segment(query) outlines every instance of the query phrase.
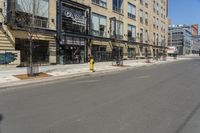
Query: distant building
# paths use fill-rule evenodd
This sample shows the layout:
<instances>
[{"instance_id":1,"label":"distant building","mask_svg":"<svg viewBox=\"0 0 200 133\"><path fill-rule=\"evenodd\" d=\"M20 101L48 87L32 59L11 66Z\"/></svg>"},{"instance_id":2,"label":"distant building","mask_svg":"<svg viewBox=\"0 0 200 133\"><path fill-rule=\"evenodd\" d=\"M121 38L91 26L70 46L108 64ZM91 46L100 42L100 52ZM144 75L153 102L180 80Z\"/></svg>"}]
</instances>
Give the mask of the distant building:
<instances>
[{"instance_id":1,"label":"distant building","mask_svg":"<svg viewBox=\"0 0 200 133\"><path fill-rule=\"evenodd\" d=\"M198 34L198 24L193 24L195 25L173 25L169 26L168 39L168 45L171 46L175 46L177 47L178 53L179 55L194 54L199 52L200 46L200 36Z\"/></svg>"},{"instance_id":2,"label":"distant building","mask_svg":"<svg viewBox=\"0 0 200 133\"><path fill-rule=\"evenodd\" d=\"M192 26L184 25L172 25L174 26L169 26L168 39L168 45L171 46L176 46L178 50L178 55L182 55L189 54L191 53L192 39Z\"/></svg>"},{"instance_id":3,"label":"distant building","mask_svg":"<svg viewBox=\"0 0 200 133\"><path fill-rule=\"evenodd\" d=\"M193 36L197 36L199 32L198 26L200 25L197 24L195 24L191 26L192 28L192 34Z\"/></svg>"},{"instance_id":4,"label":"distant building","mask_svg":"<svg viewBox=\"0 0 200 133\"><path fill-rule=\"evenodd\" d=\"M192 41L193 41L191 49L191 52L194 54L198 54L200 51L200 35L195 35L197 36L192 36Z\"/></svg>"}]
</instances>

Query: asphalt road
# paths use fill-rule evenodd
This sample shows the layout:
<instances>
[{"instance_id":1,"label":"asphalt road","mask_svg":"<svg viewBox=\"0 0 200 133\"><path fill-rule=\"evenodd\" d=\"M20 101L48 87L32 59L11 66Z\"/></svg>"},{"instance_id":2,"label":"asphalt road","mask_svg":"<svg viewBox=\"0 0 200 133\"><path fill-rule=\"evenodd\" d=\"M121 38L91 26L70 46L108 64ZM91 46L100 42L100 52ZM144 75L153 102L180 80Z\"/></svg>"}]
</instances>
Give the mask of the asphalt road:
<instances>
[{"instance_id":1,"label":"asphalt road","mask_svg":"<svg viewBox=\"0 0 200 133\"><path fill-rule=\"evenodd\" d=\"M56 82L45 85L35 85L18 88L0 92L0 127L3 133L200 133L200 59L196 58L195 59L160 65L140 68L126 71L109 74Z\"/></svg>"}]
</instances>

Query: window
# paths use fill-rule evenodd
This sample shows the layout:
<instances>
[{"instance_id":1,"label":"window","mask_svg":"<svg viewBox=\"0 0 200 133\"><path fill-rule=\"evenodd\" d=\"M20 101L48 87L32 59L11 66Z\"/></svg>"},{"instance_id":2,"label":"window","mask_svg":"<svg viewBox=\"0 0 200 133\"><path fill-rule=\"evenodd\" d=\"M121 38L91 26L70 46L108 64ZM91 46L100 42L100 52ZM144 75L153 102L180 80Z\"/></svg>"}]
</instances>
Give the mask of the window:
<instances>
[{"instance_id":1,"label":"window","mask_svg":"<svg viewBox=\"0 0 200 133\"><path fill-rule=\"evenodd\" d=\"M15 7L16 11L15 12L15 22L16 26L21 27L30 26L32 21L32 16L26 14L33 14L33 11L35 15L34 27L43 28L47 28L48 26L49 8L49 0L33 0L35 1L29 0L16 0ZM35 11L32 10L35 5Z\"/></svg>"},{"instance_id":2,"label":"window","mask_svg":"<svg viewBox=\"0 0 200 133\"><path fill-rule=\"evenodd\" d=\"M153 33L153 43L155 46L156 40L156 33Z\"/></svg>"},{"instance_id":3,"label":"window","mask_svg":"<svg viewBox=\"0 0 200 133\"><path fill-rule=\"evenodd\" d=\"M107 7L107 0L92 0L92 3L96 4L103 7Z\"/></svg>"},{"instance_id":4,"label":"window","mask_svg":"<svg viewBox=\"0 0 200 133\"><path fill-rule=\"evenodd\" d=\"M157 34L157 38L156 43L158 47L159 44L159 34Z\"/></svg>"},{"instance_id":5,"label":"window","mask_svg":"<svg viewBox=\"0 0 200 133\"><path fill-rule=\"evenodd\" d=\"M113 0L113 11L115 11L121 14L123 14L123 0Z\"/></svg>"},{"instance_id":6,"label":"window","mask_svg":"<svg viewBox=\"0 0 200 133\"><path fill-rule=\"evenodd\" d=\"M154 15L153 20L153 26L155 30L156 27L156 17Z\"/></svg>"},{"instance_id":7,"label":"window","mask_svg":"<svg viewBox=\"0 0 200 133\"><path fill-rule=\"evenodd\" d=\"M159 18L156 19L157 30L159 30Z\"/></svg>"},{"instance_id":8,"label":"window","mask_svg":"<svg viewBox=\"0 0 200 133\"><path fill-rule=\"evenodd\" d=\"M149 1L147 0L145 0L145 7L148 8L148 5Z\"/></svg>"},{"instance_id":9,"label":"window","mask_svg":"<svg viewBox=\"0 0 200 133\"><path fill-rule=\"evenodd\" d=\"M144 1L143 3L143 0L140 0L140 4L143 5Z\"/></svg>"},{"instance_id":10,"label":"window","mask_svg":"<svg viewBox=\"0 0 200 133\"><path fill-rule=\"evenodd\" d=\"M140 23L143 23L143 10L140 10L140 14L139 12L140 16Z\"/></svg>"},{"instance_id":11,"label":"window","mask_svg":"<svg viewBox=\"0 0 200 133\"><path fill-rule=\"evenodd\" d=\"M132 25L128 25L128 40L134 40L136 36L136 27Z\"/></svg>"},{"instance_id":12,"label":"window","mask_svg":"<svg viewBox=\"0 0 200 133\"><path fill-rule=\"evenodd\" d=\"M48 18L49 10L49 0L33 0L35 1L31 0L16 0L16 11L20 11L21 12L33 14L33 4L35 4L35 15L41 17Z\"/></svg>"},{"instance_id":13,"label":"window","mask_svg":"<svg viewBox=\"0 0 200 133\"><path fill-rule=\"evenodd\" d=\"M153 8L155 14L157 9L157 8L155 0L154 0L153 4Z\"/></svg>"},{"instance_id":14,"label":"window","mask_svg":"<svg viewBox=\"0 0 200 133\"><path fill-rule=\"evenodd\" d=\"M136 6L129 3L128 4L128 17L132 19L136 19Z\"/></svg>"},{"instance_id":15,"label":"window","mask_svg":"<svg viewBox=\"0 0 200 133\"><path fill-rule=\"evenodd\" d=\"M140 29L140 42L143 43L143 29Z\"/></svg>"},{"instance_id":16,"label":"window","mask_svg":"<svg viewBox=\"0 0 200 133\"><path fill-rule=\"evenodd\" d=\"M93 13L92 16L92 29L93 35L98 36L106 37L107 36L106 25L106 17L104 16Z\"/></svg>"},{"instance_id":17,"label":"window","mask_svg":"<svg viewBox=\"0 0 200 133\"><path fill-rule=\"evenodd\" d=\"M148 14L149 13L145 12L145 24L148 25Z\"/></svg>"},{"instance_id":18,"label":"window","mask_svg":"<svg viewBox=\"0 0 200 133\"><path fill-rule=\"evenodd\" d=\"M148 30L145 30L144 39L147 44L148 42Z\"/></svg>"},{"instance_id":19,"label":"window","mask_svg":"<svg viewBox=\"0 0 200 133\"><path fill-rule=\"evenodd\" d=\"M116 35L116 38L119 39L123 39L123 23L121 21L115 20L111 20L111 35L112 37Z\"/></svg>"},{"instance_id":20,"label":"window","mask_svg":"<svg viewBox=\"0 0 200 133\"><path fill-rule=\"evenodd\" d=\"M116 21L116 35L119 35L119 38L122 39L123 37L123 23L119 21Z\"/></svg>"}]
</instances>

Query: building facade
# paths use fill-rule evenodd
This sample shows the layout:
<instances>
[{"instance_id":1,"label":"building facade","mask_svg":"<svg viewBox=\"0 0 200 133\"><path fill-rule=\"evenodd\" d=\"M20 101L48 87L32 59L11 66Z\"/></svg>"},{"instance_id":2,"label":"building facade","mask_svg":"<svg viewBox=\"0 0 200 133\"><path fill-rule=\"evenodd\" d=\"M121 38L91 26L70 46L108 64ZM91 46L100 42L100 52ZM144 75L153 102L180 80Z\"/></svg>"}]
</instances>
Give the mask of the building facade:
<instances>
[{"instance_id":1,"label":"building facade","mask_svg":"<svg viewBox=\"0 0 200 133\"><path fill-rule=\"evenodd\" d=\"M194 54L199 54L200 52L200 35L196 35L192 36L192 41L193 41L191 49L191 53Z\"/></svg>"},{"instance_id":2,"label":"building facade","mask_svg":"<svg viewBox=\"0 0 200 133\"><path fill-rule=\"evenodd\" d=\"M124 58L122 59L144 58L148 56L156 56L160 53L164 53L167 47L168 25L167 13L168 9L167 5L167 0L156 0L152 1L148 0L84 0L60 0L60 6L58 7L58 11L59 17L57 18L59 43L58 55L62 55L58 59L61 63L74 62L81 62L88 59L87 58L88 55L92 55L95 59L95 61L107 61L113 59L113 55L118 54ZM70 26L73 29L69 29Z\"/></svg>"},{"instance_id":3,"label":"building facade","mask_svg":"<svg viewBox=\"0 0 200 133\"><path fill-rule=\"evenodd\" d=\"M22 66L26 66L29 60L30 54L30 41L32 41L33 47L32 46L33 54L33 62L41 64L56 64L56 8L56 0L38 0L34 1L26 0L27 1L21 0L4 0L1 4L3 11L3 17L1 17L2 23L1 30L1 36L5 36L2 39L6 40L6 42L0 42L0 50L3 51L10 49L14 51L18 51L20 56L19 55L20 60L18 64Z\"/></svg>"},{"instance_id":4,"label":"building facade","mask_svg":"<svg viewBox=\"0 0 200 133\"><path fill-rule=\"evenodd\" d=\"M194 25L171 25L173 26L169 26L168 44L170 46L176 46L178 50L178 54L180 55L184 55L188 54L197 53L199 50L199 45L197 40L198 30L198 26Z\"/></svg>"},{"instance_id":5,"label":"building facade","mask_svg":"<svg viewBox=\"0 0 200 133\"><path fill-rule=\"evenodd\" d=\"M42 64L53 64L58 63L62 64L75 63L82 63L87 61L89 56L93 56L96 61L109 61L117 57L124 59L130 59L152 57L166 53L168 30L168 0L38 0L34 1L28 0L4 0L0 5L3 10L4 17L0 17L1 29L1 34L7 42L7 44L0 42L0 49L4 50L8 47L14 51L18 51L21 65L26 65L29 59L29 52L30 36L33 40L33 53L34 53L33 57L36 62L40 62Z\"/></svg>"}]
</instances>

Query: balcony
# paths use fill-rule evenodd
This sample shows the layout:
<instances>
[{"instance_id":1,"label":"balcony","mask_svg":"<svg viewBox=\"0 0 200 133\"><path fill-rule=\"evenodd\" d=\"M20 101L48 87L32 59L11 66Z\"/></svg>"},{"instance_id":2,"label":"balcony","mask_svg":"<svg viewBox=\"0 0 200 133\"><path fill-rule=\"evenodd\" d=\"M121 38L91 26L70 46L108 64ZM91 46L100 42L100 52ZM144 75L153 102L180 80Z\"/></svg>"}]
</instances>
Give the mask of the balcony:
<instances>
[{"instance_id":1,"label":"balcony","mask_svg":"<svg viewBox=\"0 0 200 133\"><path fill-rule=\"evenodd\" d=\"M92 4L93 4L106 8L107 6L107 2L100 0L92 0Z\"/></svg>"},{"instance_id":2,"label":"balcony","mask_svg":"<svg viewBox=\"0 0 200 133\"><path fill-rule=\"evenodd\" d=\"M21 12L15 12L14 24L13 22L13 24L19 28L26 28L31 26L32 16L32 15L27 13ZM49 24L48 20L49 22L48 18L41 17L35 16L34 20L34 24L33 27L36 28L40 28L45 29L49 28Z\"/></svg>"},{"instance_id":3,"label":"balcony","mask_svg":"<svg viewBox=\"0 0 200 133\"><path fill-rule=\"evenodd\" d=\"M107 33L104 31L102 31L92 30L92 35L102 37L107 37Z\"/></svg>"},{"instance_id":4,"label":"balcony","mask_svg":"<svg viewBox=\"0 0 200 133\"><path fill-rule=\"evenodd\" d=\"M124 10L118 7L113 6L113 11L122 15L124 14Z\"/></svg>"},{"instance_id":5,"label":"balcony","mask_svg":"<svg viewBox=\"0 0 200 133\"><path fill-rule=\"evenodd\" d=\"M129 13L128 14L128 18L135 20L136 20L136 15Z\"/></svg>"},{"instance_id":6,"label":"balcony","mask_svg":"<svg viewBox=\"0 0 200 133\"><path fill-rule=\"evenodd\" d=\"M135 38L130 36L128 38L129 43L130 42L135 42Z\"/></svg>"},{"instance_id":7,"label":"balcony","mask_svg":"<svg viewBox=\"0 0 200 133\"><path fill-rule=\"evenodd\" d=\"M121 40L123 39L123 35L116 34L116 36L114 35L110 35L110 37L114 39Z\"/></svg>"},{"instance_id":8,"label":"balcony","mask_svg":"<svg viewBox=\"0 0 200 133\"><path fill-rule=\"evenodd\" d=\"M42 19L36 18L35 21L35 27L42 28L48 28L48 19Z\"/></svg>"}]
</instances>

